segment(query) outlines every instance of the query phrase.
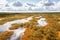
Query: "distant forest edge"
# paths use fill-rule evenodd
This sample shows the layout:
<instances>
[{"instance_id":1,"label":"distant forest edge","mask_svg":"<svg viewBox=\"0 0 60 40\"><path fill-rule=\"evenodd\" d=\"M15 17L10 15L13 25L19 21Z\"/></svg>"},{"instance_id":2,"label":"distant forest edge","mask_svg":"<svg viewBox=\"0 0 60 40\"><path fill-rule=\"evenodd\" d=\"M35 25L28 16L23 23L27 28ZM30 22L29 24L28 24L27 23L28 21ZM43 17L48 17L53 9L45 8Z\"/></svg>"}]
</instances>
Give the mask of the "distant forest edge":
<instances>
[{"instance_id":1,"label":"distant forest edge","mask_svg":"<svg viewBox=\"0 0 60 40\"><path fill-rule=\"evenodd\" d=\"M19 13L7 12L0 12L0 14L31 14L29 13L33 14L37 14L35 13L42 14L50 14L50 13L54 14L59 13L60 15L60 12L31 12Z\"/></svg>"},{"instance_id":2,"label":"distant forest edge","mask_svg":"<svg viewBox=\"0 0 60 40\"><path fill-rule=\"evenodd\" d=\"M23 15L28 15L39 14L48 14L46 15L53 14L60 14L60 12L50 12L52 13L48 12L44 12L46 13L0 13L0 17L3 17L11 15L17 15L15 14L20 15L20 14Z\"/></svg>"}]
</instances>

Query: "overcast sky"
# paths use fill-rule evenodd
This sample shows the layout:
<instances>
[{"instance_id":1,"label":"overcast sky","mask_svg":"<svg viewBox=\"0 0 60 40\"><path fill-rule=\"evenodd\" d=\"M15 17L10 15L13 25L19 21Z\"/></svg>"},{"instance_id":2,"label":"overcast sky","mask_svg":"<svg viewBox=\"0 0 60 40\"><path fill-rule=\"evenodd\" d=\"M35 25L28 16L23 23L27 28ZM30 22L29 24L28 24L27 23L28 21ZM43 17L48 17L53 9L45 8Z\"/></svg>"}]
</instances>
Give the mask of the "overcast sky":
<instances>
[{"instance_id":1,"label":"overcast sky","mask_svg":"<svg viewBox=\"0 0 60 40\"><path fill-rule=\"evenodd\" d=\"M37 12L49 12L53 11L56 12L60 12L60 0L0 0L0 12L6 12L4 11L9 12L9 11L16 12L30 12L28 11Z\"/></svg>"}]
</instances>

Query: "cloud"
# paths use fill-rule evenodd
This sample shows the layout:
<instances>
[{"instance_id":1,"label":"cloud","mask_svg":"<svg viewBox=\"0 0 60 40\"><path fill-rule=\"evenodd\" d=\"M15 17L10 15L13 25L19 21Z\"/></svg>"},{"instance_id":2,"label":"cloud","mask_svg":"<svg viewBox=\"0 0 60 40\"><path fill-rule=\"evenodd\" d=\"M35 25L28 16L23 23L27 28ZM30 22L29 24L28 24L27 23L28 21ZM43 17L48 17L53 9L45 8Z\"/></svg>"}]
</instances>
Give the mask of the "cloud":
<instances>
[{"instance_id":1,"label":"cloud","mask_svg":"<svg viewBox=\"0 0 60 40\"><path fill-rule=\"evenodd\" d=\"M52 6L56 9L59 9L60 7L60 1L54 4L56 5Z\"/></svg>"},{"instance_id":2,"label":"cloud","mask_svg":"<svg viewBox=\"0 0 60 40\"><path fill-rule=\"evenodd\" d=\"M22 6L22 2L21 4L18 0L17 2L13 3L13 6L18 7Z\"/></svg>"},{"instance_id":3,"label":"cloud","mask_svg":"<svg viewBox=\"0 0 60 40\"><path fill-rule=\"evenodd\" d=\"M15 1L11 3L7 3L9 4L9 8L4 8L8 10L7 11L10 9L11 9L15 11L20 11L18 10L23 11L29 10L26 8L28 8L25 3L21 3L20 1Z\"/></svg>"},{"instance_id":4,"label":"cloud","mask_svg":"<svg viewBox=\"0 0 60 40\"><path fill-rule=\"evenodd\" d=\"M33 3L23 3L19 1L15 1L10 3L6 3L5 6L6 6L5 8L3 4L3 8L1 5L0 8L1 8L0 11L60 11L60 0L59 2L51 1L41 0L41 1L35 4ZM3 3L4 5L4 2Z\"/></svg>"},{"instance_id":5,"label":"cloud","mask_svg":"<svg viewBox=\"0 0 60 40\"><path fill-rule=\"evenodd\" d=\"M25 10L29 10L27 9L28 7L27 8L25 4L22 6L18 7L12 6L14 5L10 6L10 7L15 10L20 10L24 11Z\"/></svg>"},{"instance_id":6,"label":"cloud","mask_svg":"<svg viewBox=\"0 0 60 40\"><path fill-rule=\"evenodd\" d=\"M4 5L6 4L6 0L2 1L4 0L0 0L0 9L4 8L5 6Z\"/></svg>"},{"instance_id":7,"label":"cloud","mask_svg":"<svg viewBox=\"0 0 60 40\"><path fill-rule=\"evenodd\" d=\"M33 7L37 6L34 4L27 3L28 6L35 6Z\"/></svg>"},{"instance_id":8,"label":"cloud","mask_svg":"<svg viewBox=\"0 0 60 40\"><path fill-rule=\"evenodd\" d=\"M59 2L51 1L52 2L44 1L40 1L40 2L36 4L36 7L32 7L32 10L37 10L44 11L59 11L60 9L60 0ZM40 9L41 9L42 10L40 10Z\"/></svg>"},{"instance_id":9,"label":"cloud","mask_svg":"<svg viewBox=\"0 0 60 40\"><path fill-rule=\"evenodd\" d=\"M60 11L60 2L56 2L56 3L53 4L55 5L49 6L49 10L50 10L54 11L52 10L59 11Z\"/></svg>"}]
</instances>

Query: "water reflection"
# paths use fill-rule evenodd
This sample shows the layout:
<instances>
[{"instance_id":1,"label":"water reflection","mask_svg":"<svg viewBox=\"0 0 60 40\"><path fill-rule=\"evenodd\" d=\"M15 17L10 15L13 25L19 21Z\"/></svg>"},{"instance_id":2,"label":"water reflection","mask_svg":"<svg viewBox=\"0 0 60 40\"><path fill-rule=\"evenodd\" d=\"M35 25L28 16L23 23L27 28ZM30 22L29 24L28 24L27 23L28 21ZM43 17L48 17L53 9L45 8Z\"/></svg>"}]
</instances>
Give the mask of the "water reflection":
<instances>
[{"instance_id":1,"label":"water reflection","mask_svg":"<svg viewBox=\"0 0 60 40\"><path fill-rule=\"evenodd\" d=\"M25 28L19 28L15 30L9 30L9 28L13 25L11 24L18 23L25 23L30 21L31 19L32 21L32 17L28 17L28 18L18 20L10 21L2 25L0 25L0 33L6 31L13 31L14 32L12 36L6 40L16 40L20 38L24 33L25 32Z\"/></svg>"}]
</instances>

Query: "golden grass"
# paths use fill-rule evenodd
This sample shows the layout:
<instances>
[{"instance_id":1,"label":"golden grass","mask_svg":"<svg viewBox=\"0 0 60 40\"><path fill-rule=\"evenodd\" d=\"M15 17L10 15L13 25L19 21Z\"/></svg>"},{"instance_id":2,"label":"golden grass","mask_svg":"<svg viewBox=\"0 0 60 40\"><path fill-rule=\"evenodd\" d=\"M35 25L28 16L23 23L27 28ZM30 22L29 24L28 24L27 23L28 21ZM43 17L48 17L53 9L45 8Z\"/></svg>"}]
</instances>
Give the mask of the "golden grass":
<instances>
[{"instance_id":1,"label":"golden grass","mask_svg":"<svg viewBox=\"0 0 60 40\"><path fill-rule=\"evenodd\" d=\"M21 38L21 40L58 40L60 36L60 32L57 31L60 31L60 14L13 14L15 15L3 16L5 17L0 17L1 21L0 19L0 24L3 24L9 21L13 21L14 20L26 18L32 16L33 18L34 19L29 22L24 24L16 24L18 23L12 24L12 28L11 26L10 30L18 29L19 28L23 28L21 27L26 28L27 28L24 34ZM46 18L46 20L48 23L49 24L44 27L38 26L37 25L36 27L38 18L34 18L38 16L43 16L41 17ZM59 37L57 37L58 34ZM3 18L5 19L2 19ZM0 35L1 35L1 34L0 33Z\"/></svg>"}]
</instances>

